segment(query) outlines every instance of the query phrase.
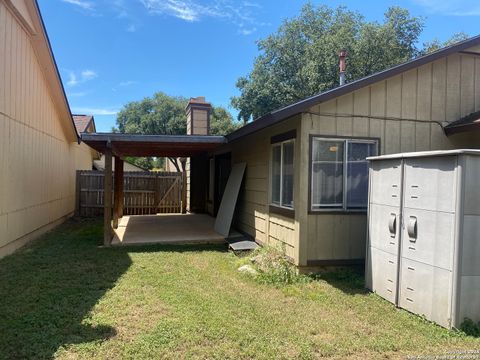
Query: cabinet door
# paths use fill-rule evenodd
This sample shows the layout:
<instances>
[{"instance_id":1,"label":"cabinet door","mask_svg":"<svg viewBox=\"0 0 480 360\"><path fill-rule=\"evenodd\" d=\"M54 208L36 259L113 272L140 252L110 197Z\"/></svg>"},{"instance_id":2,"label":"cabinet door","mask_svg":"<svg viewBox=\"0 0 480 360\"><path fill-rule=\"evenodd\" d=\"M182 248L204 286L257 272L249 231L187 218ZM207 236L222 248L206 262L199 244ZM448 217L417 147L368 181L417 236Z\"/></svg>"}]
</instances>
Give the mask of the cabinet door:
<instances>
[{"instance_id":1,"label":"cabinet door","mask_svg":"<svg viewBox=\"0 0 480 360\"><path fill-rule=\"evenodd\" d=\"M457 158L453 156L446 157L417 158L405 159L404 206L408 208L422 209L435 211L450 212L455 212L456 186L456 170Z\"/></svg>"},{"instance_id":2,"label":"cabinet door","mask_svg":"<svg viewBox=\"0 0 480 360\"><path fill-rule=\"evenodd\" d=\"M401 257L413 260L448 270L452 270L453 266L454 235L455 227L455 214L442 212L403 208L402 241Z\"/></svg>"},{"instance_id":3,"label":"cabinet door","mask_svg":"<svg viewBox=\"0 0 480 360\"><path fill-rule=\"evenodd\" d=\"M396 303L397 291L397 272L398 267L397 256L372 247L370 247L367 252L366 287L380 296L393 303Z\"/></svg>"},{"instance_id":4,"label":"cabinet door","mask_svg":"<svg viewBox=\"0 0 480 360\"><path fill-rule=\"evenodd\" d=\"M400 206L401 198L400 200L401 178L401 160L395 159L393 160L389 160L373 161L370 165L370 203L393 206Z\"/></svg>"},{"instance_id":5,"label":"cabinet door","mask_svg":"<svg viewBox=\"0 0 480 360\"><path fill-rule=\"evenodd\" d=\"M401 231L400 217L399 215L400 209L398 206L394 206L371 204L369 210L369 220L368 229L370 246L371 246L394 255L398 254L399 244L399 238Z\"/></svg>"},{"instance_id":6,"label":"cabinet door","mask_svg":"<svg viewBox=\"0 0 480 360\"><path fill-rule=\"evenodd\" d=\"M429 320L437 323L445 327L450 327L450 293L452 276L452 272L447 270L435 267L415 261L403 258L401 264L399 306L416 314L424 316Z\"/></svg>"}]
</instances>

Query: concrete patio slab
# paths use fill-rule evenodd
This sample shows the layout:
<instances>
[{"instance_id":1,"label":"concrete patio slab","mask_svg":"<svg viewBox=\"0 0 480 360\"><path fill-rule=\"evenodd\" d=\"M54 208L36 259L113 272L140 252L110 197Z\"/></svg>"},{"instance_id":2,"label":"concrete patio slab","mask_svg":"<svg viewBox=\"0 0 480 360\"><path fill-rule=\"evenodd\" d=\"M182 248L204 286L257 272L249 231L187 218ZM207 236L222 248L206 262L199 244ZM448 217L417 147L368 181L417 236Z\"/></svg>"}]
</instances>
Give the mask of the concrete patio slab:
<instances>
[{"instance_id":1,"label":"concrete patio slab","mask_svg":"<svg viewBox=\"0 0 480 360\"><path fill-rule=\"evenodd\" d=\"M118 228L114 230L114 237L111 244L115 246L130 245L159 244L212 244L225 243L225 238L214 231L214 224L215 218L205 214L162 214L160 215L148 215L124 216L119 222ZM230 236L236 233L233 230Z\"/></svg>"}]
</instances>

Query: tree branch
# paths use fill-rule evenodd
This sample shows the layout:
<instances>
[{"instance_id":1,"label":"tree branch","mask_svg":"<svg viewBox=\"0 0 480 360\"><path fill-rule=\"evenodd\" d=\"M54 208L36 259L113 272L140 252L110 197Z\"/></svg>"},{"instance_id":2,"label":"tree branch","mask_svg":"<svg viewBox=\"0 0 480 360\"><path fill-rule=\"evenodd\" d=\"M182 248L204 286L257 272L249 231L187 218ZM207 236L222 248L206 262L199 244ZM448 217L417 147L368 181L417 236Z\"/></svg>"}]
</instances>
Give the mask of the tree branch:
<instances>
[{"instance_id":1,"label":"tree branch","mask_svg":"<svg viewBox=\"0 0 480 360\"><path fill-rule=\"evenodd\" d=\"M173 157L168 157L168 158L174 165L177 171L177 172L181 172L180 168L178 164L178 159Z\"/></svg>"}]
</instances>

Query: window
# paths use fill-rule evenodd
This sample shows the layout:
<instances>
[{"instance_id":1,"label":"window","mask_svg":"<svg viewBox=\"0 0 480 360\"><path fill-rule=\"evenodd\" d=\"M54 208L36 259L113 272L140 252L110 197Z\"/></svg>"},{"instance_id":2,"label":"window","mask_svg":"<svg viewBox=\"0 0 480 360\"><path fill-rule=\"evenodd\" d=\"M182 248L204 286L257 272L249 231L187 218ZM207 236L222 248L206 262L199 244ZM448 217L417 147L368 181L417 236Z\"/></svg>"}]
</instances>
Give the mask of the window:
<instances>
[{"instance_id":1,"label":"window","mask_svg":"<svg viewBox=\"0 0 480 360\"><path fill-rule=\"evenodd\" d=\"M364 210L367 206L368 184L368 166L367 157L378 155L378 140L338 139L313 137L311 148L312 153L311 174L311 210Z\"/></svg>"},{"instance_id":2,"label":"window","mask_svg":"<svg viewBox=\"0 0 480 360\"><path fill-rule=\"evenodd\" d=\"M293 209L293 181L294 173L293 169L294 165L294 140L293 139L278 143L272 145L272 158L271 181L271 186L272 190L271 195L271 203L277 206Z\"/></svg>"}]
</instances>

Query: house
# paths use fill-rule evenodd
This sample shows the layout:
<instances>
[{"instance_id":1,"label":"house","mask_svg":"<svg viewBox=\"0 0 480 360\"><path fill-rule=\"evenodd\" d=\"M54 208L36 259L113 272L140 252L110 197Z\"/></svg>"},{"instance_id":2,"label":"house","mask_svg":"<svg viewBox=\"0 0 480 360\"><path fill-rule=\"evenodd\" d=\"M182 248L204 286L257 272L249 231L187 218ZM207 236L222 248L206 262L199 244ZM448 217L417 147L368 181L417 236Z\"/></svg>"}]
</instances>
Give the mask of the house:
<instances>
[{"instance_id":1,"label":"house","mask_svg":"<svg viewBox=\"0 0 480 360\"><path fill-rule=\"evenodd\" d=\"M77 166L81 160L87 161L77 169L86 169L90 164L90 169L94 170L103 171L105 167L105 157L84 143L82 141L79 145L79 153L83 152L86 153L77 160ZM96 131L95 120L93 115L88 115L72 114L75 126L78 134L87 133L95 133ZM126 161L124 161L124 171L144 171L146 170L136 165Z\"/></svg>"},{"instance_id":2,"label":"house","mask_svg":"<svg viewBox=\"0 0 480 360\"><path fill-rule=\"evenodd\" d=\"M226 159L232 164L246 162L247 166L243 190L238 202L235 221L237 228L251 235L259 242L281 246L294 264L305 269L318 266L355 264L363 261L365 256L367 195L368 177L366 156L428 150L480 147L480 65L480 37L477 36L444 49L322 93L267 114L226 136L227 143L208 156L211 165ZM210 175L210 181L215 181L216 168Z\"/></svg>"},{"instance_id":3,"label":"house","mask_svg":"<svg viewBox=\"0 0 480 360\"><path fill-rule=\"evenodd\" d=\"M77 157L76 162L78 170L83 169L95 169L95 162L100 160L100 154L96 151L81 141L76 151ZM92 133L96 132L95 121L93 115L85 115L73 114L72 116L76 130L79 135L83 133Z\"/></svg>"},{"instance_id":4,"label":"house","mask_svg":"<svg viewBox=\"0 0 480 360\"><path fill-rule=\"evenodd\" d=\"M227 144L221 146L201 160L208 170L208 180L204 192L197 190L205 200L204 209L215 216L226 178L222 176L234 163L245 162L247 166L242 192L237 204L235 220L236 228L250 234L258 243L267 243L282 247L293 263L304 268L331 265L343 265L361 263L365 256L368 174L366 156L414 151L480 147L480 37L476 37L439 51L320 94L267 114L226 136Z\"/></svg>"},{"instance_id":5,"label":"house","mask_svg":"<svg viewBox=\"0 0 480 360\"><path fill-rule=\"evenodd\" d=\"M91 169L92 153L85 144L81 144L73 120L38 7L35 1L23 0L10 1L0 0L0 181L0 257L5 256L64 220L73 213L75 198L75 169Z\"/></svg>"},{"instance_id":6,"label":"house","mask_svg":"<svg viewBox=\"0 0 480 360\"><path fill-rule=\"evenodd\" d=\"M146 170L136 165L125 160L124 162L123 160L123 167L124 171L135 172L142 172L146 171ZM93 168L94 170L103 171L105 170L105 155L101 155L100 159L93 160ZM115 165L116 164L112 163L112 170L115 170Z\"/></svg>"},{"instance_id":7,"label":"house","mask_svg":"<svg viewBox=\"0 0 480 360\"><path fill-rule=\"evenodd\" d=\"M480 35L397 66L311 97L267 114L224 137L208 135L209 105L203 98L192 98L187 107L188 136L106 134L86 134L81 137L88 145L120 161L126 155L145 156L188 157L186 168L187 177L186 200L188 211L195 213L205 212L216 215L230 169L236 163L246 163L246 171L233 222L237 229L251 236L259 243L282 247L289 259L303 271L322 266L358 264L364 261L366 240L368 180L367 156L429 150L480 147ZM105 211L105 244L111 240L110 213ZM115 202L114 221L121 215L120 195ZM111 176L105 176L106 188L111 187ZM110 204L109 192L105 192L104 204Z\"/></svg>"}]
</instances>

